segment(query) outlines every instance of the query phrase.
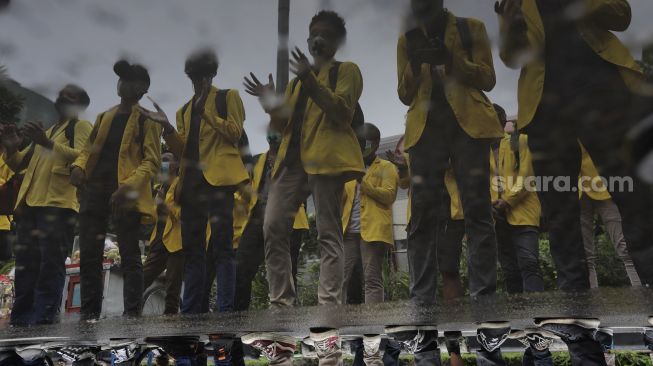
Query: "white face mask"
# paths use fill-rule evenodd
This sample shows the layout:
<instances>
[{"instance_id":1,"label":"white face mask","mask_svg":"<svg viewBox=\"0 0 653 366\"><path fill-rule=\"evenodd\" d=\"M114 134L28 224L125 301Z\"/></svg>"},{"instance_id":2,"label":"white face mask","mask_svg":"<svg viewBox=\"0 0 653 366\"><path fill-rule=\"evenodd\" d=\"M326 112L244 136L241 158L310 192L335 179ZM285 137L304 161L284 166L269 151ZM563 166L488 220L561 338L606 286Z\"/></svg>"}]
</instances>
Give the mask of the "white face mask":
<instances>
[{"instance_id":1,"label":"white face mask","mask_svg":"<svg viewBox=\"0 0 653 366\"><path fill-rule=\"evenodd\" d=\"M314 57L318 57L323 55L325 50L327 46L327 42L325 38L321 36L317 36L308 38L307 43L308 41L308 46L310 54Z\"/></svg>"},{"instance_id":2,"label":"white face mask","mask_svg":"<svg viewBox=\"0 0 653 366\"><path fill-rule=\"evenodd\" d=\"M68 119L71 118L75 118L79 116L84 110L85 109L83 106L74 104L66 104L61 107L61 113L64 117Z\"/></svg>"}]
</instances>

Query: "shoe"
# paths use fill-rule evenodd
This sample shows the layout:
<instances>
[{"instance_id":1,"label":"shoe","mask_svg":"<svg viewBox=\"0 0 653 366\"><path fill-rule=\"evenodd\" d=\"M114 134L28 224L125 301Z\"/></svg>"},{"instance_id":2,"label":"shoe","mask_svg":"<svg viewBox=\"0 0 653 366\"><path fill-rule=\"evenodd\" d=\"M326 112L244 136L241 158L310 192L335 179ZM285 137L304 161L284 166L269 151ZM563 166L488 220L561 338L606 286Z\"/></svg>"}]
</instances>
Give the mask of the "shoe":
<instances>
[{"instance_id":1,"label":"shoe","mask_svg":"<svg viewBox=\"0 0 653 366\"><path fill-rule=\"evenodd\" d=\"M364 335L363 340L363 350L364 358L380 358L380 353L381 335Z\"/></svg>"},{"instance_id":2,"label":"shoe","mask_svg":"<svg viewBox=\"0 0 653 366\"><path fill-rule=\"evenodd\" d=\"M307 337L301 340L301 351L302 357L309 358L318 358L317 354L313 340L309 337Z\"/></svg>"},{"instance_id":3,"label":"shoe","mask_svg":"<svg viewBox=\"0 0 653 366\"><path fill-rule=\"evenodd\" d=\"M24 347L16 347L15 351L22 360L27 364L36 364L38 360L43 360L46 355L46 351L44 350L42 345L32 345Z\"/></svg>"},{"instance_id":4,"label":"shoe","mask_svg":"<svg viewBox=\"0 0 653 366\"><path fill-rule=\"evenodd\" d=\"M313 342L315 349L317 354L320 359L326 357L330 356L342 350L341 343L341 339L336 329L324 329L320 328L311 330L310 337Z\"/></svg>"},{"instance_id":5,"label":"shoe","mask_svg":"<svg viewBox=\"0 0 653 366\"><path fill-rule=\"evenodd\" d=\"M223 364L230 364L232 359L231 354L235 338L231 335L209 335L209 340L211 344L213 349L214 361L216 365Z\"/></svg>"},{"instance_id":6,"label":"shoe","mask_svg":"<svg viewBox=\"0 0 653 366\"><path fill-rule=\"evenodd\" d=\"M609 353L613 348L613 330L608 328L599 328L594 334L594 340L601 344L605 353Z\"/></svg>"},{"instance_id":7,"label":"shoe","mask_svg":"<svg viewBox=\"0 0 653 366\"><path fill-rule=\"evenodd\" d=\"M296 339L290 336L272 333L250 333L241 338L242 342L258 350L270 361L277 361L286 358L292 357L296 349Z\"/></svg>"},{"instance_id":8,"label":"shoe","mask_svg":"<svg viewBox=\"0 0 653 366\"><path fill-rule=\"evenodd\" d=\"M70 364L75 363L85 363L85 361L96 361L96 355L101 351L101 347L96 345L71 345L73 346L68 346L57 349L55 353L63 359L66 363Z\"/></svg>"},{"instance_id":9,"label":"shoe","mask_svg":"<svg viewBox=\"0 0 653 366\"><path fill-rule=\"evenodd\" d=\"M462 332L458 331L444 331L445 344L447 349L448 354L454 354L461 355L461 343L464 343L464 339L462 335Z\"/></svg>"},{"instance_id":10,"label":"shoe","mask_svg":"<svg viewBox=\"0 0 653 366\"><path fill-rule=\"evenodd\" d=\"M560 339L555 335L547 331L542 329L529 328L524 330L515 330L510 333L509 338L517 340L522 343L525 347L529 347L537 351L542 352L547 350L553 343L555 339Z\"/></svg>"},{"instance_id":11,"label":"shoe","mask_svg":"<svg viewBox=\"0 0 653 366\"><path fill-rule=\"evenodd\" d=\"M411 354L431 351L439 349L437 344L438 332L436 326L390 326L385 328L385 333L399 342L403 351Z\"/></svg>"},{"instance_id":12,"label":"shoe","mask_svg":"<svg viewBox=\"0 0 653 366\"><path fill-rule=\"evenodd\" d=\"M585 318L550 318L546 319L536 319L535 324L540 328L548 331L559 337L565 342L573 342L590 339L594 339L593 335L600 324L599 319Z\"/></svg>"},{"instance_id":13,"label":"shoe","mask_svg":"<svg viewBox=\"0 0 653 366\"><path fill-rule=\"evenodd\" d=\"M509 322L499 321L494 321L492 322L486 322L479 324L477 331L477 340L484 350L491 353L500 348L503 343L507 340L511 330Z\"/></svg>"}]
</instances>

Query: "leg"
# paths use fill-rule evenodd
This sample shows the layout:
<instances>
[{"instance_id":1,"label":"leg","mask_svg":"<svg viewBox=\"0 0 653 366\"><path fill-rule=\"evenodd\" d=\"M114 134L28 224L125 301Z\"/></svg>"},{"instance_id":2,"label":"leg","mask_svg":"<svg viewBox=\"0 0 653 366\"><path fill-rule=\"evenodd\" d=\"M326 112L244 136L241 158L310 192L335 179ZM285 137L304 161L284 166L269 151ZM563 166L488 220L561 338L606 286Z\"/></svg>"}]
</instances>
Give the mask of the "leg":
<instances>
[{"instance_id":1,"label":"leg","mask_svg":"<svg viewBox=\"0 0 653 366\"><path fill-rule=\"evenodd\" d=\"M299 257L301 249L303 242L304 235L307 230L301 229L293 229L291 236L291 249L292 269L293 281L296 289L297 287L297 278Z\"/></svg>"},{"instance_id":2,"label":"leg","mask_svg":"<svg viewBox=\"0 0 653 366\"><path fill-rule=\"evenodd\" d=\"M265 214L264 228L265 252L265 259L267 271L267 275L270 291L270 301L272 307L280 307L293 306L296 295L294 284L292 278L292 260L290 252L290 234L295 214L304 200L308 196L307 177L301 165L295 164L291 166L283 166L271 183Z\"/></svg>"},{"instance_id":3,"label":"leg","mask_svg":"<svg viewBox=\"0 0 653 366\"><path fill-rule=\"evenodd\" d=\"M361 246L360 248L361 241L360 234L356 233L348 233L344 235L344 268L343 291L343 304L347 304L350 303L347 294L350 286L356 286L358 283L350 283L352 279L356 265L361 261Z\"/></svg>"},{"instance_id":4,"label":"leg","mask_svg":"<svg viewBox=\"0 0 653 366\"><path fill-rule=\"evenodd\" d=\"M11 324L19 326L27 326L31 324L34 307L34 292L39 276L40 267L39 234L37 230L37 218L34 214L34 209L30 208L24 207L16 218L17 226L17 243L15 247L15 297L11 313Z\"/></svg>"},{"instance_id":5,"label":"leg","mask_svg":"<svg viewBox=\"0 0 653 366\"><path fill-rule=\"evenodd\" d=\"M212 190L212 196L209 206L209 221L211 225L211 244L213 248L213 255L215 262L217 281L218 312L222 312L233 311L234 307L235 285L235 254L233 248L233 227L234 187L217 187Z\"/></svg>"},{"instance_id":6,"label":"leg","mask_svg":"<svg viewBox=\"0 0 653 366\"><path fill-rule=\"evenodd\" d=\"M590 286L592 288L598 288L598 279L596 269L596 262L597 258L594 237L594 201L585 194L583 194L580 201L581 211L581 228L584 247L588 266Z\"/></svg>"},{"instance_id":7,"label":"leg","mask_svg":"<svg viewBox=\"0 0 653 366\"><path fill-rule=\"evenodd\" d=\"M464 291L460 274L460 263L462 252L462 241L465 235L464 220L459 220L445 219L439 226L437 237L437 257L438 265L443 281L442 290L444 300L450 300L464 296Z\"/></svg>"},{"instance_id":8,"label":"leg","mask_svg":"<svg viewBox=\"0 0 653 366\"><path fill-rule=\"evenodd\" d=\"M519 267L523 281L523 288L525 292L539 292L544 291L544 283L539 260L539 233L538 228L531 226L511 226L513 248L516 252Z\"/></svg>"},{"instance_id":9,"label":"leg","mask_svg":"<svg viewBox=\"0 0 653 366\"><path fill-rule=\"evenodd\" d=\"M65 263L67 255L68 242L66 241L68 237L67 232L60 229L69 226L69 221L75 217L75 212L71 210L52 207L41 208L36 211L38 215L37 223L40 234L38 238L41 259L39 275L39 279L35 289L35 299L34 303L35 315L34 321L38 324L49 324L56 321L60 310L66 275Z\"/></svg>"},{"instance_id":10,"label":"leg","mask_svg":"<svg viewBox=\"0 0 653 366\"><path fill-rule=\"evenodd\" d=\"M168 254L162 241L157 239L150 244L150 250L143 266L144 283L143 288L147 290L165 269L166 271L166 266L168 259Z\"/></svg>"},{"instance_id":11,"label":"leg","mask_svg":"<svg viewBox=\"0 0 653 366\"><path fill-rule=\"evenodd\" d=\"M205 273L203 289L201 303L201 313L207 313L214 309L210 309L210 299L213 288L213 286L216 281L216 266L215 253L212 242L211 242L209 237L209 242L206 248L205 259L206 272Z\"/></svg>"},{"instance_id":12,"label":"leg","mask_svg":"<svg viewBox=\"0 0 653 366\"><path fill-rule=\"evenodd\" d=\"M184 314L196 314L202 312L202 304L205 296L206 258L207 254L206 247L206 228L208 216L206 207L198 207L194 205L182 203L181 210L181 230L183 246L184 262L184 287L181 311Z\"/></svg>"},{"instance_id":13,"label":"leg","mask_svg":"<svg viewBox=\"0 0 653 366\"><path fill-rule=\"evenodd\" d=\"M383 361L384 365L389 366L398 366L400 365L399 361L399 357L401 352L400 346L397 341L388 339L386 344L384 353L383 357Z\"/></svg>"},{"instance_id":14,"label":"leg","mask_svg":"<svg viewBox=\"0 0 653 366\"><path fill-rule=\"evenodd\" d=\"M261 209L255 207L245 228L241 238L239 247L236 253L236 286L234 310L241 311L249 309L251 297L252 283L260 266L264 260L264 251L263 220L258 213Z\"/></svg>"},{"instance_id":15,"label":"leg","mask_svg":"<svg viewBox=\"0 0 653 366\"><path fill-rule=\"evenodd\" d=\"M489 352L483 349L477 350L476 357L477 357L476 362L477 366L505 366L506 363L503 357L500 349L497 349L491 352Z\"/></svg>"},{"instance_id":16,"label":"leg","mask_svg":"<svg viewBox=\"0 0 653 366\"><path fill-rule=\"evenodd\" d=\"M536 350L531 347L529 347L525 350L522 362L522 366L553 366L553 361L552 356L549 350L540 351Z\"/></svg>"},{"instance_id":17,"label":"leg","mask_svg":"<svg viewBox=\"0 0 653 366\"><path fill-rule=\"evenodd\" d=\"M621 216L618 208L611 199L604 201L596 202L596 207L600 217L613 244L619 257L623 262L631 284L631 286L641 286L641 282L637 273L632 259L628 252L628 248L627 243L623 234Z\"/></svg>"},{"instance_id":18,"label":"leg","mask_svg":"<svg viewBox=\"0 0 653 366\"><path fill-rule=\"evenodd\" d=\"M368 304L380 303L384 302L383 271L383 264L388 247L388 244L379 242L368 243L361 240L360 249L363 264L365 303Z\"/></svg>"},{"instance_id":19,"label":"leg","mask_svg":"<svg viewBox=\"0 0 653 366\"><path fill-rule=\"evenodd\" d=\"M139 241L139 236L141 225L141 214L137 212L125 212L115 221L119 248L124 281L123 287L124 315L129 316L140 316L143 290L143 271Z\"/></svg>"},{"instance_id":20,"label":"leg","mask_svg":"<svg viewBox=\"0 0 653 366\"><path fill-rule=\"evenodd\" d=\"M343 234L341 215L342 211L342 198L344 187L344 180L339 176L330 176L310 175L308 179L316 210L316 223L320 248L320 272L318 290L318 304L342 304L343 296L344 259Z\"/></svg>"},{"instance_id":21,"label":"leg","mask_svg":"<svg viewBox=\"0 0 653 366\"><path fill-rule=\"evenodd\" d=\"M166 294L164 314L176 314L179 312L181 289L182 291L184 263L184 257L182 251L172 253L168 253L166 265Z\"/></svg>"},{"instance_id":22,"label":"leg","mask_svg":"<svg viewBox=\"0 0 653 366\"><path fill-rule=\"evenodd\" d=\"M511 229L504 216L497 218L495 226L498 248L498 256L502 271L505 279L507 292L511 294L516 293L522 293L524 290L524 281L519 266L519 262L517 256L517 248L513 243Z\"/></svg>"}]
</instances>

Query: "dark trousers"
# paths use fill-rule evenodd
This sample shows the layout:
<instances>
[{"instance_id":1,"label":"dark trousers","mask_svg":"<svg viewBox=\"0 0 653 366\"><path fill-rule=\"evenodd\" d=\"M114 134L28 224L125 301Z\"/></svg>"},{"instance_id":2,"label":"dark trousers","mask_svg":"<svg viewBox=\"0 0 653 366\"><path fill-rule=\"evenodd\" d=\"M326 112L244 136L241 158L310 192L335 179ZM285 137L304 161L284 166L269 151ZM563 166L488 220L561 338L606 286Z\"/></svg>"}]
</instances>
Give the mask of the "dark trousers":
<instances>
[{"instance_id":1,"label":"dark trousers","mask_svg":"<svg viewBox=\"0 0 653 366\"><path fill-rule=\"evenodd\" d=\"M263 229L263 214L265 209L257 205L253 209L247 224L243 232L236 254L236 279L235 302L235 310L240 311L249 309L251 299L252 283L261 265L263 264L265 255ZM292 273L296 288L298 260L305 230L293 230L291 237L291 249Z\"/></svg>"},{"instance_id":2,"label":"dark trousers","mask_svg":"<svg viewBox=\"0 0 653 366\"><path fill-rule=\"evenodd\" d=\"M136 316L140 315L143 290L143 270L139 240L141 225L141 213L134 211L128 211L112 214L112 209L110 203L111 190L103 190L87 189L83 194L79 218L81 305L81 313L82 319L94 319L101 316L104 287L103 262L105 239L109 221L112 220L116 232L121 260L120 265L124 278L123 295L124 314L128 316Z\"/></svg>"},{"instance_id":3,"label":"dark trousers","mask_svg":"<svg viewBox=\"0 0 653 366\"><path fill-rule=\"evenodd\" d=\"M549 350L541 351L537 351L530 347L528 347L524 352L522 363L523 366L553 366L553 361L552 356Z\"/></svg>"},{"instance_id":4,"label":"dark trousers","mask_svg":"<svg viewBox=\"0 0 653 366\"><path fill-rule=\"evenodd\" d=\"M11 243L10 239L11 231L0 230L0 263L4 263L4 262L12 259L12 250Z\"/></svg>"},{"instance_id":5,"label":"dark trousers","mask_svg":"<svg viewBox=\"0 0 653 366\"><path fill-rule=\"evenodd\" d=\"M179 310L181 292L183 279L184 259L182 251L170 253L160 239L156 239L150 246L150 251L143 266L144 280L144 289L149 288L157 277L165 271L165 289L166 289L164 314L177 314Z\"/></svg>"},{"instance_id":6,"label":"dark trousers","mask_svg":"<svg viewBox=\"0 0 653 366\"><path fill-rule=\"evenodd\" d=\"M11 323L15 325L48 324L56 321L60 310L66 274L65 265L68 244L66 240L67 237L61 229L75 219L76 214L73 210L54 207L31 207L23 206L16 215L18 240L14 249L16 261L15 276L15 298L11 314Z\"/></svg>"},{"instance_id":7,"label":"dark trousers","mask_svg":"<svg viewBox=\"0 0 653 366\"><path fill-rule=\"evenodd\" d=\"M181 211L181 225L184 259L184 289L181 312L185 314L194 314L208 311L207 275L206 226L210 222L211 230L210 245L217 278L217 288L218 308L220 312L232 311L233 307L235 287L235 270L233 244L233 219L234 195L235 187L231 186L218 187L212 186L201 177L201 181L197 184L187 186L197 188L190 192L186 191L182 194ZM184 186L184 190L191 189Z\"/></svg>"},{"instance_id":8,"label":"dark trousers","mask_svg":"<svg viewBox=\"0 0 653 366\"><path fill-rule=\"evenodd\" d=\"M400 366L399 357L401 352L401 348L397 341L389 339L382 339L380 349L384 349L383 355L382 359L384 366ZM354 341L356 350L352 364L352 366L365 366L364 357L364 348L362 340L360 339Z\"/></svg>"},{"instance_id":9,"label":"dark trousers","mask_svg":"<svg viewBox=\"0 0 653 366\"><path fill-rule=\"evenodd\" d=\"M461 196L464 213L465 228L468 238L470 292L472 296L495 293L496 287L496 241L491 210L489 186L489 139L472 139L462 130L448 105L432 112L418 143L410 149L411 182L411 220L407 245L411 280L410 297L419 302L431 303L435 302L437 285L437 245L436 240L438 223L449 218L442 217L443 194L445 190L444 177L447 168L452 165Z\"/></svg>"},{"instance_id":10,"label":"dark trousers","mask_svg":"<svg viewBox=\"0 0 653 366\"><path fill-rule=\"evenodd\" d=\"M539 231L537 227L531 226L515 226L508 224L505 218L498 218L495 227L497 236L499 260L506 283L507 293L536 292L544 291L544 283L539 260Z\"/></svg>"},{"instance_id":11,"label":"dark trousers","mask_svg":"<svg viewBox=\"0 0 653 366\"><path fill-rule=\"evenodd\" d=\"M582 142L603 177L625 177L631 179L633 185L627 184L623 190L617 183L610 192L622 215L624 232L630 253L643 285L653 285L653 246L651 240L653 236L653 196L649 187L638 179L635 168L624 154L628 152L626 137L627 130L642 117L644 108L640 108L624 85L613 85L602 88L596 87L578 92L571 98L543 98L534 119L526 129L532 154L535 174L540 177L563 177L571 182L570 186L575 188L580 169L581 157L578 140ZM582 242L578 193L571 189L556 189L550 185L541 189L539 194L544 216L548 222L551 253L557 270L559 287L563 290L572 291L589 289L589 275Z\"/></svg>"}]
</instances>

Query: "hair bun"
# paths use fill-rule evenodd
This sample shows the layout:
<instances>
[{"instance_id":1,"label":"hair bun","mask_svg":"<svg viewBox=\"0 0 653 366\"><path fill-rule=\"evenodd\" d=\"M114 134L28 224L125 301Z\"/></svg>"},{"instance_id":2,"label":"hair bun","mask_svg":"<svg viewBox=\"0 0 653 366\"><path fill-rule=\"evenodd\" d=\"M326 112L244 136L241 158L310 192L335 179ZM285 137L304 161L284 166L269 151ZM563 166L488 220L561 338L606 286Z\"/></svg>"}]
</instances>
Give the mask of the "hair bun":
<instances>
[{"instance_id":1,"label":"hair bun","mask_svg":"<svg viewBox=\"0 0 653 366\"><path fill-rule=\"evenodd\" d=\"M125 60L119 60L119 61L115 63L113 69L116 74L120 76L126 75L130 73L131 71L131 65Z\"/></svg>"}]
</instances>

